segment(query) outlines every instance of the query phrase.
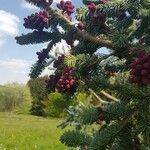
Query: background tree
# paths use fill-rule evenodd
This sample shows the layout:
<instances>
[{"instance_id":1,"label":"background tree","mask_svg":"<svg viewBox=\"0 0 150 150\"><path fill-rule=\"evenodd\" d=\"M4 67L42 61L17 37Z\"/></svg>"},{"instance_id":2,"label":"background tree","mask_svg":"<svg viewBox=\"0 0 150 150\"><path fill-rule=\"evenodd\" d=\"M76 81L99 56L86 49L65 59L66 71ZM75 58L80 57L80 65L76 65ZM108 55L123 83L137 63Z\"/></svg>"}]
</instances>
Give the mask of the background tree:
<instances>
[{"instance_id":1,"label":"background tree","mask_svg":"<svg viewBox=\"0 0 150 150\"><path fill-rule=\"evenodd\" d=\"M25 22L24 27L35 30L31 33L17 37L16 38L18 44L29 44L40 43L49 41L47 48L37 53L38 57L38 61L33 66L31 70L30 77L35 79L42 71L42 70L52 62L56 70L54 75L51 75L48 84L49 92L57 90L58 91L67 94L71 97L76 92L81 91L85 91L89 94L92 104L88 103L86 105L81 104L75 107L70 107L68 111L69 115L68 119L60 127L64 127L69 124L74 124L76 128L63 134L60 140L65 144L71 147L77 147L80 149L101 150L108 149L114 150L137 149L150 149L150 109L150 53L149 55L150 47L149 45L150 41L149 29L150 19L150 5L149 0L83 0L84 7L76 9L76 19L80 22L77 24L73 24L71 14L75 12L75 8L71 1L61 1L57 6L59 10L54 10L51 6L53 0L25 0L45 10L25 18ZM71 46L70 55L61 55L57 58L52 56L50 52L53 46L62 39L64 40ZM103 47L109 49L109 54L102 54L101 52ZM74 42L76 40L80 41L76 46ZM60 31L60 25L64 31ZM96 53L99 49L99 54ZM97 124L96 127L92 124ZM88 128L90 124L90 129Z\"/></svg>"},{"instance_id":2,"label":"background tree","mask_svg":"<svg viewBox=\"0 0 150 150\"><path fill-rule=\"evenodd\" d=\"M45 77L41 77L34 79L30 79L27 84L29 87L31 94L31 95L33 99L31 108L30 112L31 110L31 114L39 116L45 116L46 114L45 110L46 106L47 96L48 92L47 94L46 84L45 80L46 81L48 77L46 75Z\"/></svg>"}]
</instances>

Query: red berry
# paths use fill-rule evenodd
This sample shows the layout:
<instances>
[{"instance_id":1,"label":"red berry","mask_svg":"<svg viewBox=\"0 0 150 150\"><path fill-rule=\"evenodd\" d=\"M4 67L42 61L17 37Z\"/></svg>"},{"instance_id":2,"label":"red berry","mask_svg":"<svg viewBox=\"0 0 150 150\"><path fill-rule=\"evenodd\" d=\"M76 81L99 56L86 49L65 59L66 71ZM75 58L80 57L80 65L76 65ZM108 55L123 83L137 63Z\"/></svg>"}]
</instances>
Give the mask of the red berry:
<instances>
[{"instance_id":1,"label":"red berry","mask_svg":"<svg viewBox=\"0 0 150 150\"><path fill-rule=\"evenodd\" d=\"M74 85L75 84L75 80L72 79L70 82L70 85Z\"/></svg>"},{"instance_id":2,"label":"red berry","mask_svg":"<svg viewBox=\"0 0 150 150\"><path fill-rule=\"evenodd\" d=\"M64 81L68 84L70 81L68 80Z\"/></svg>"},{"instance_id":3,"label":"red berry","mask_svg":"<svg viewBox=\"0 0 150 150\"><path fill-rule=\"evenodd\" d=\"M59 3L55 5L58 7L56 8L62 9L61 5Z\"/></svg>"},{"instance_id":4,"label":"red berry","mask_svg":"<svg viewBox=\"0 0 150 150\"><path fill-rule=\"evenodd\" d=\"M130 75L135 75L136 71L137 70L133 69L130 71Z\"/></svg>"},{"instance_id":5,"label":"red berry","mask_svg":"<svg viewBox=\"0 0 150 150\"><path fill-rule=\"evenodd\" d=\"M71 88L69 84L66 85L67 89L70 89Z\"/></svg>"},{"instance_id":6,"label":"red berry","mask_svg":"<svg viewBox=\"0 0 150 150\"><path fill-rule=\"evenodd\" d=\"M72 76L68 76L69 81L70 80L74 78Z\"/></svg>"},{"instance_id":7,"label":"red berry","mask_svg":"<svg viewBox=\"0 0 150 150\"><path fill-rule=\"evenodd\" d=\"M145 55L145 51L143 50L144 51L140 51L137 56L139 58L143 57Z\"/></svg>"},{"instance_id":8,"label":"red berry","mask_svg":"<svg viewBox=\"0 0 150 150\"><path fill-rule=\"evenodd\" d=\"M134 77L133 80L135 83L138 82L140 82L140 77Z\"/></svg>"},{"instance_id":9,"label":"red berry","mask_svg":"<svg viewBox=\"0 0 150 150\"><path fill-rule=\"evenodd\" d=\"M100 25L100 26L105 24L106 19L106 15L100 11L97 11L93 16L93 18L95 22L96 23Z\"/></svg>"},{"instance_id":10,"label":"red berry","mask_svg":"<svg viewBox=\"0 0 150 150\"><path fill-rule=\"evenodd\" d=\"M72 77L73 69L71 68L65 68L62 74L62 75L59 80L56 87L57 88L59 92L71 92L72 90L72 93L74 89L75 91L75 85L76 85L73 75Z\"/></svg>"},{"instance_id":11,"label":"red berry","mask_svg":"<svg viewBox=\"0 0 150 150\"><path fill-rule=\"evenodd\" d=\"M44 29L44 28L48 28L48 24L49 16L47 12L45 11L40 11L39 13L31 14L33 15L29 16L23 20L26 22L23 24L25 27L26 28L39 30L40 31Z\"/></svg>"},{"instance_id":12,"label":"red berry","mask_svg":"<svg viewBox=\"0 0 150 150\"><path fill-rule=\"evenodd\" d=\"M149 69L150 69L150 63L144 63L143 67L144 65L144 68Z\"/></svg>"},{"instance_id":13,"label":"red berry","mask_svg":"<svg viewBox=\"0 0 150 150\"><path fill-rule=\"evenodd\" d=\"M135 68L137 64L136 60L135 63L134 61L131 65L132 68Z\"/></svg>"},{"instance_id":14,"label":"red berry","mask_svg":"<svg viewBox=\"0 0 150 150\"><path fill-rule=\"evenodd\" d=\"M144 67L141 65L137 65L136 68L138 70L140 70Z\"/></svg>"},{"instance_id":15,"label":"red berry","mask_svg":"<svg viewBox=\"0 0 150 150\"><path fill-rule=\"evenodd\" d=\"M145 76L146 75L148 74L148 71L144 69L141 71L141 75Z\"/></svg>"},{"instance_id":16,"label":"red berry","mask_svg":"<svg viewBox=\"0 0 150 150\"><path fill-rule=\"evenodd\" d=\"M66 77L62 76L59 78L64 80L65 78Z\"/></svg>"},{"instance_id":17,"label":"red berry","mask_svg":"<svg viewBox=\"0 0 150 150\"><path fill-rule=\"evenodd\" d=\"M150 55L144 51L141 51L138 55L136 60L133 62L131 66L132 66L132 68L130 72L131 78L131 82L137 84L139 86L145 86L150 85L150 64L149 59L150 61Z\"/></svg>"},{"instance_id":18,"label":"red berry","mask_svg":"<svg viewBox=\"0 0 150 150\"><path fill-rule=\"evenodd\" d=\"M143 84L145 85L149 84L149 79L147 79L143 78L142 81Z\"/></svg>"},{"instance_id":19,"label":"red berry","mask_svg":"<svg viewBox=\"0 0 150 150\"><path fill-rule=\"evenodd\" d=\"M138 63L136 64L142 64L142 62L143 64L142 59L138 59L136 62Z\"/></svg>"},{"instance_id":20,"label":"red berry","mask_svg":"<svg viewBox=\"0 0 150 150\"><path fill-rule=\"evenodd\" d=\"M85 27L85 25L81 22L79 22L77 26L77 27L79 30L83 30Z\"/></svg>"},{"instance_id":21,"label":"red berry","mask_svg":"<svg viewBox=\"0 0 150 150\"><path fill-rule=\"evenodd\" d=\"M91 11L95 11L96 9L96 5L94 3L90 3L92 4L88 5L88 9Z\"/></svg>"},{"instance_id":22,"label":"red berry","mask_svg":"<svg viewBox=\"0 0 150 150\"><path fill-rule=\"evenodd\" d=\"M59 4L57 4L57 6L61 11L62 9L62 13L64 13L68 14L67 18L69 18L67 19L71 21L72 19L72 17L70 16L73 12L74 14L74 9L75 7L72 3L71 1L67 1L61 0Z\"/></svg>"}]
</instances>

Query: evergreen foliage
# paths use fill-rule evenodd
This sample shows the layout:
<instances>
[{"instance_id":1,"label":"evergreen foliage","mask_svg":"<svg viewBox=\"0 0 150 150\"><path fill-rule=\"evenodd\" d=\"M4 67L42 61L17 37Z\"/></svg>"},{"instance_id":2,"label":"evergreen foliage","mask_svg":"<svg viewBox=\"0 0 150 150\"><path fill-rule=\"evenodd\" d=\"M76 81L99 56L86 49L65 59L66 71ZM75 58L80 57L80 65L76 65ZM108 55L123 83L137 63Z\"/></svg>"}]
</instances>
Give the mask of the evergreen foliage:
<instances>
[{"instance_id":1,"label":"evergreen foliage","mask_svg":"<svg viewBox=\"0 0 150 150\"><path fill-rule=\"evenodd\" d=\"M73 24L71 14L75 11L72 2L64 2L63 0L56 6L60 9L55 10L49 2L34 0L25 0L47 11L49 15L47 29L40 31L36 30L29 34L16 37L17 43L22 45L27 44L31 44L49 41L47 48L38 53L38 61L32 66L30 76L32 78L37 78L45 68L52 63L55 69L54 74L50 76L47 87L49 92L53 92L58 90L62 93L68 94L71 99L80 92L85 92L89 96L84 100L84 104L80 104L76 106L72 106L68 108L68 118L59 127L65 128L68 125L74 125L76 129L64 133L60 139L62 143L68 146L84 150L123 150L126 148L130 150L150 149L150 45L149 27L150 21L150 4L149 0L83 0L84 7L77 8L76 13L76 18L80 23ZM61 54L56 58L49 55L51 50L55 44L61 41L63 38L70 47L70 51L66 54ZM103 48L109 49L109 54L103 54ZM75 42L76 40L80 42L76 46ZM62 26L63 32L58 28ZM68 72L63 70L69 70Z\"/></svg>"},{"instance_id":2,"label":"evergreen foliage","mask_svg":"<svg viewBox=\"0 0 150 150\"><path fill-rule=\"evenodd\" d=\"M32 105L30 111L32 115L43 116L47 115L46 114L45 110L46 106L47 96L47 92L45 80L47 79L47 76L43 77L40 77L36 79L30 79L27 84L28 84L31 94L32 98L33 98Z\"/></svg>"}]
</instances>

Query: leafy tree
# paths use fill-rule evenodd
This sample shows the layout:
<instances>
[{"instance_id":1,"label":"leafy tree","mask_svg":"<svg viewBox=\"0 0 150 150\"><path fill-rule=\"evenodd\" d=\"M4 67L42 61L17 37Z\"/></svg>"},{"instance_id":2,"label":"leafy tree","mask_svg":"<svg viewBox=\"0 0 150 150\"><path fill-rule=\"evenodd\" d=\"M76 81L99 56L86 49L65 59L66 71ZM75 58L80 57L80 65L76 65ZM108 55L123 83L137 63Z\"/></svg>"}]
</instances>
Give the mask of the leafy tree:
<instances>
[{"instance_id":1,"label":"leafy tree","mask_svg":"<svg viewBox=\"0 0 150 150\"><path fill-rule=\"evenodd\" d=\"M54 10L51 6L53 0L25 0L45 10L32 15L25 19L25 27L35 30L31 33L16 37L17 43L22 45L29 44L49 42L47 48L37 53L38 60L31 69L30 77L35 78L39 76L44 68L54 62L53 65L56 69L55 74L50 76L48 84L49 92L57 90L62 93L66 93L71 97L80 91L86 91L89 95L92 101L86 105L80 104L74 107L70 107L68 111L69 115L66 121L60 127L64 127L69 124L75 125L75 129L64 133L60 139L65 144L70 147L77 147L83 150L96 150L115 149L119 150L132 149L137 150L150 148L150 93L150 36L149 34L150 30L149 26L150 22L150 5L149 0L83 0L84 5L76 9L76 19L80 22L77 24L73 24L71 14L75 12L75 8L71 1L61 1L57 6L59 10ZM61 55L58 57L54 57L51 52L52 47L63 39L70 45L69 55ZM109 54L102 54L103 48L108 48ZM73 43L76 39L80 42L77 44ZM92 125L96 124L97 128ZM63 31L59 29L62 27Z\"/></svg>"}]
</instances>

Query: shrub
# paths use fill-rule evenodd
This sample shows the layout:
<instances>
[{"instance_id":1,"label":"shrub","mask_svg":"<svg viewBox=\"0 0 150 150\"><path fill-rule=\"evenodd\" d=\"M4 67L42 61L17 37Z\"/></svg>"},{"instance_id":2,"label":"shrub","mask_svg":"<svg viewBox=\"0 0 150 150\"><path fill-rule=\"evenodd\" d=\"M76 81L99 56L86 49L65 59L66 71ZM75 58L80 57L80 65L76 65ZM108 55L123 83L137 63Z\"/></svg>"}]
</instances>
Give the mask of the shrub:
<instances>
[{"instance_id":1,"label":"shrub","mask_svg":"<svg viewBox=\"0 0 150 150\"><path fill-rule=\"evenodd\" d=\"M48 96L48 99L46 111L48 116L53 117L61 117L65 116L66 112L65 114L65 111L69 106L72 102L67 96L62 94L58 92L52 92L54 93L50 93Z\"/></svg>"},{"instance_id":2,"label":"shrub","mask_svg":"<svg viewBox=\"0 0 150 150\"><path fill-rule=\"evenodd\" d=\"M22 84L14 83L10 83L12 84L7 84L3 86L0 87L0 111L4 112L5 111L13 111L17 113L28 113L31 105L31 98L30 93L28 87Z\"/></svg>"}]
</instances>

